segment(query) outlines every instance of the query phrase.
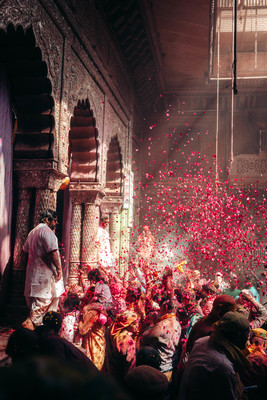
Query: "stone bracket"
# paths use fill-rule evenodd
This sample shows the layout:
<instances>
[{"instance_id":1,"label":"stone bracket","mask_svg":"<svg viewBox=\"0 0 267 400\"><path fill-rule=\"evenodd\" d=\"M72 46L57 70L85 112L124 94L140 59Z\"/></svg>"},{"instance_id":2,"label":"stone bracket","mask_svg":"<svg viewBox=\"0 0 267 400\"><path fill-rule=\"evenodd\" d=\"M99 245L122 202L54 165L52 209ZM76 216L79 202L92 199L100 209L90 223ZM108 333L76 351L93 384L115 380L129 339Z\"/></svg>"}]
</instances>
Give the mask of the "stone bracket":
<instances>
[{"instance_id":1,"label":"stone bracket","mask_svg":"<svg viewBox=\"0 0 267 400\"><path fill-rule=\"evenodd\" d=\"M53 160L20 160L14 162L14 174L17 179L19 187L23 189L27 188L48 189L57 192L61 185L64 178L68 176L68 175L58 171L57 168L57 163Z\"/></svg>"},{"instance_id":2,"label":"stone bracket","mask_svg":"<svg viewBox=\"0 0 267 400\"><path fill-rule=\"evenodd\" d=\"M107 214L120 213L121 209L122 211L123 201L123 197L121 196L106 196L104 200L101 204L101 211L103 214Z\"/></svg>"},{"instance_id":3,"label":"stone bracket","mask_svg":"<svg viewBox=\"0 0 267 400\"><path fill-rule=\"evenodd\" d=\"M71 197L73 204L95 204L96 206L100 206L101 202L105 195L105 192L102 186L98 184L91 184L79 182L77 183L72 183L71 181L69 188Z\"/></svg>"}]
</instances>

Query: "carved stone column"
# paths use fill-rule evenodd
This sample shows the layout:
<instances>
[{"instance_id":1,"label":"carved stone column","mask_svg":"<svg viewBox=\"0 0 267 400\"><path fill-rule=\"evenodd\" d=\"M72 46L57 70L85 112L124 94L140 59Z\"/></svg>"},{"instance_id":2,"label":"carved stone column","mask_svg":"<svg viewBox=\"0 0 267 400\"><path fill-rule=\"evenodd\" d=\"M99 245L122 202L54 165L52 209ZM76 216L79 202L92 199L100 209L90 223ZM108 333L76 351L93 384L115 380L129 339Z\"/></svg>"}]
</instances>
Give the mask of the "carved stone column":
<instances>
[{"instance_id":1,"label":"carved stone column","mask_svg":"<svg viewBox=\"0 0 267 400\"><path fill-rule=\"evenodd\" d=\"M15 175L19 188L27 188L36 189L35 195L35 199L34 214L34 226L39 223L39 216L42 211L49 208L56 210L56 194L60 187L66 175L57 170L57 163L52 160L38 160L38 164L35 160L21 160L15 162Z\"/></svg>"},{"instance_id":2,"label":"carved stone column","mask_svg":"<svg viewBox=\"0 0 267 400\"><path fill-rule=\"evenodd\" d=\"M27 260L26 254L23 252L22 248L28 234L28 224L30 209L31 192L26 189L20 189L18 195L18 200L16 222L16 229L14 249L13 260L12 283L9 301L9 306L13 309L18 311L24 306L26 311L26 306L23 300L24 285L25 279L25 275Z\"/></svg>"},{"instance_id":3,"label":"carved stone column","mask_svg":"<svg viewBox=\"0 0 267 400\"><path fill-rule=\"evenodd\" d=\"M119 264L120 254L120 211L121 207L114 207L112 212L110 215L110 239L111 249L112 253Z\"/></svg>"},{"instance_id":4,"label":"carved stone column","mask_svg":"<svg viewBox=\"0 0 267 400\"><path fill-rule=\"evenodd\" d=\"M57 193L54 191L50 189L38 189L36 192L35 205L34 226L36 226L39 222L40 213L47 209L51 209L55 211L56 209L56 203Z\"/></svg>"},{"instance_id":5,"label":"carved stone column","mask_svg":"<svg viewBox=\"0 0 267 400\"><path fill-rule=\"evenodd\" d=\"M121 228L120 226L121 232L121 244L120 251L121 255L120 270L120 275L123 275L125 271L126 271L128 267L129 257L130 228L128 226L128 210L126 209L127 210L122 210L121 215Z\"/></svg>"},{"instance_id":6,"label":"carved stone column","mask_svg":"<svg viewBox=\"0 0 267 400\"><path fill-rule=\"evenodd\" d=\"M82 238L83 238L82 245L82 258L83 272L85 280L87 280L87 274L89 269L97 268L97 248L95 244L96 242L97 234L99 223L99 210L100 202L96 201L93 203L86 203L84 207L83 233Z\"/></svg>"},{"instance_id":7,"label":"carved stone column","mask_svg":"<svg viewBox=\"0 0 267 400\"><path fill-rule=\"evenodd\" d=\"M68 284L78 284L79 282L80 255L81 247L81 237L82 215L82 204L73 203L72 212L72 216L70 236L70 256L69 265Z\"/></svg>"},{"instance_id":8,"label":"carved stone column","mask_svg":"<svg viewBox=\"0 0 267 400\"><path fill-rule=\"evenodd\" d=\"M71 183L70 188L70 193L74 203L73 206L73 211L71 231L70 266L68 281L68 283L79 283L79 277L81 273L85 281L87 280L87 274L89 267L94 269L97 265L97 251L95 244L99 222L99 212L100 202L104 195L102 188L98 185L87 183Z\"/></svg>"},{"instance_id":9,"label":"carved stone column","mask_svg":"<svg viewBox=\"0 0 267 400\"><path fill-rule=\"evenodd\" d=\"M122 198L117 196L111 197L113 196L109 196L104 199L101 206L102 213L109 214L109 218L110 222L109 227L110 242L111 248L112 253L116 261L120 272L120 266L121 256L124 256L120 254L121 240L121 216L120 216L122 205Z\"/></svg>"}]
</instances>

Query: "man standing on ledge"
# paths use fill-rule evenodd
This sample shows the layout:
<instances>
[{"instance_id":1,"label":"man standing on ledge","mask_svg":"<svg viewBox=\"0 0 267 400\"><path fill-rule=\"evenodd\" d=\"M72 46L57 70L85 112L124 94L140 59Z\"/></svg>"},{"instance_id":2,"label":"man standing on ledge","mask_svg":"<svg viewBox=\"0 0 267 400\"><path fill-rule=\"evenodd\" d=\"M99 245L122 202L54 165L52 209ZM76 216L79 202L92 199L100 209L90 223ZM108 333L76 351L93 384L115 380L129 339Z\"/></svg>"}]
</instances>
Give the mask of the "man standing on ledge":
<instances>
[{"instance_id":1,"label":"man standing on ledge","mask_svg":"<svg viewBox=\"0 0 267 400\"><path fill-rule=\"evenodd\" d=\"M30 316L21 324L28 329L33 329L37 325L41 325L43 317L48 311L57 311L58 304L60 295L64 292L61 263L58 248L58 241L54 233L57 222L57 216L55 212L51 210L46 210L40 215L39 224L30 232L26 241L23 247L23 251L28 253L28 260L26 272L25 290L24 293L27 304L30 310Z\"/></svg>"},{"instance_id":2,"label":"man standing on ledge","mask_svg":"<svg viewBox=\"0 0 267 400\"><path fill-rule=\"evenodd\" d=\"M109 223L109 216L107 215L103 215L100 219L100 224L98 228L98 267L102 268L102 270L104 270L106 274L110 272L113 276L115 273L115 267L116 263L113 255L111 251L109 234L107 230Z\"/></svg>"}]
</instances>

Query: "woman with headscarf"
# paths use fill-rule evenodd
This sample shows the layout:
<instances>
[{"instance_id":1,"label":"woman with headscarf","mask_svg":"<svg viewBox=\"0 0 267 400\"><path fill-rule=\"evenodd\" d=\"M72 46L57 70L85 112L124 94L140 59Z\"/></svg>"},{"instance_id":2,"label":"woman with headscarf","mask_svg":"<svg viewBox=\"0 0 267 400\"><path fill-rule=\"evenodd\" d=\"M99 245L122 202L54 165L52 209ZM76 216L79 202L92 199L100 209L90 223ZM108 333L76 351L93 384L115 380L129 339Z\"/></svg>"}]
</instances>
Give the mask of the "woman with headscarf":
<instances>
[{"instance_id":1,"label":"woman with headscarf","mask_svg":"<svg viewBox=\"0 0 267 400\"><path fill-rule=\"evenodd\" d=\"M148 328L143 334L141 341L143 346L150 346L156 349L159 353L161 361L160 364L160 369L166 376L169 382L171 381L173 369L177 366L178 362L177 355L177 350L181 332L181 327L179 322L176 317L176 304L170 299L168 299L162 303L159 318L155 325Z\"/></svg>"},{"instance_id":2,"label":"woman with headscarf","mask_svg":"<svg viewBox=\"0 0 267 400\"><path fill-rule=\"evenodd\" d=\"M127 310L117 316L107 331L106 338L106 350L104 366L102 370L106 375L111 376L119 382L122 383L128 371L135 366L136 356L136 338L138 330L138 317L135 312Z\"/></svg>"},{"instance_id":3,"label":"woman with headscarf","mask_svg":"<svg viewBox=\"0 0 267 400\"><path fill-rule=\"evenodd\" d=\"M85 350L88 357L100 371L104 363L105 353L105 325L106 319L102 320L102 316L106 316L99 311L92 309L88 309L88 305L83 307L82 319L79 323L79 333L82 337L82 346Z\"/></svg>"},{"instance_id":4,"label":"woman with headscarf","mask_svg":"<svg viewBox=\"0 0 267 400\"><path fill-rule=\"evenodd\" d=\"M95 301L95 291L93 287L89 287L83 299L82 316L78 326L80 334L82 338L82 346L85 350L88 357L100 371L101 370L104 362L105 354L105 347L106 343L105 338L105 324L107 320L105 306L110 303L105 302L105 296L103 296L104 300L102 300L102 295L99 302ZM89 272L88 279L91 280L96 274L99 278L99 282L101 276L98 270L96 269ZM109 289L107 291L107 298L111 297Z\"/></svg>"},{"instance_id":5,"label":"woman with headscarf","mask_svg":"<svg viewBox=\"0 0 267 400\"><path fill-rule=\"evenodd\" d=\"M248 349L249 353L247 357L251 364L251 368L248 370L244 370L240 375L243 385L248 388L246 392L248 400L255 399L259 400L267 398L267 356L266 352L267 346L267 331L261 328L252 329L250 333L250 344L247 349Z\"/></svg>"}]
</instances>

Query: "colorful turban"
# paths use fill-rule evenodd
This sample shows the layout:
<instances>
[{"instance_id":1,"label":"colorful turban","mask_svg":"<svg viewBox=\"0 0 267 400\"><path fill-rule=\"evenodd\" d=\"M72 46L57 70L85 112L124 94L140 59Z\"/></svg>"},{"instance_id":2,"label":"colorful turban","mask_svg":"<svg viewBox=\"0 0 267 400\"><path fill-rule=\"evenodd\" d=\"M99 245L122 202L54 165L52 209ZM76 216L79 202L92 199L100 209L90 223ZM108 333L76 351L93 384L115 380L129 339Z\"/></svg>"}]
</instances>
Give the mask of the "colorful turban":
<instances>
[{"instance_id":1,"label":"colorful turban","mask_svg":"<svg viewBox=\"0 0 267 400\"><path fill-rule=\"evenodd\" d=\"M252 337L257 337L261 338L265 340L267 340L267 331L261 328L255 328L257 329L252 329Z\"/></svg>"},{"instance_id":2,"label":"colorful turban","mask_svg":"<svg viewBox=\"0 0 267 400\"><path fill-rule=\"evenodd\" d=\"M110 329L110 335L114 338L122 331L126 329L134 322L136 321L138 317L136 313L128 310L118 315L116 319L113 322Z\"/></svg>"}]
</instances>

